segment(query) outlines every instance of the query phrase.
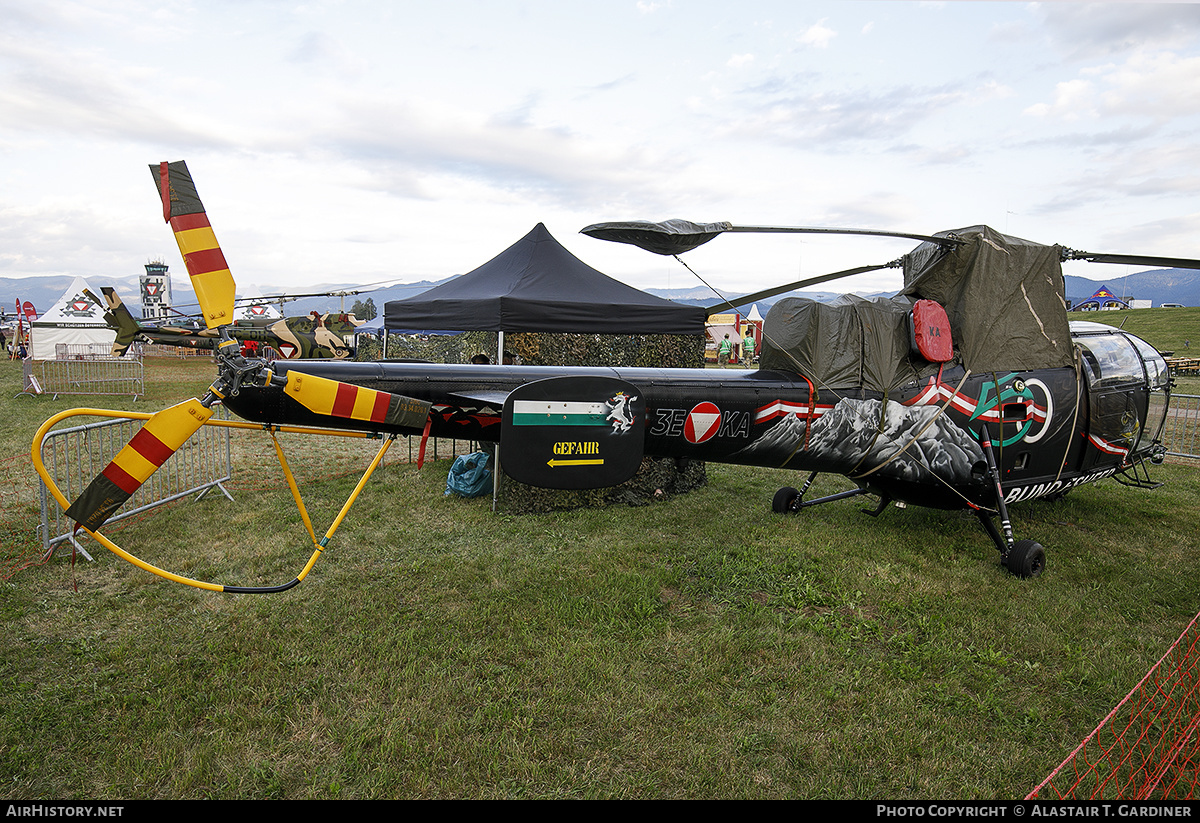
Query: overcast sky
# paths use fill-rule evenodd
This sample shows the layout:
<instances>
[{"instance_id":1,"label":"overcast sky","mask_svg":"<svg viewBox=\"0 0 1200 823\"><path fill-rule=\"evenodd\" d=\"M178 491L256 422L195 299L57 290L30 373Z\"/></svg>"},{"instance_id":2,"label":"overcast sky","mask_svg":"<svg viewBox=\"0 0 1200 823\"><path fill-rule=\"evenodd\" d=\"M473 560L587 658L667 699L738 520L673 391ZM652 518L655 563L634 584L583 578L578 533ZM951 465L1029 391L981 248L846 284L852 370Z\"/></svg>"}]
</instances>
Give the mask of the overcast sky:
<instances>
[{"instance_id":1,"label":"overcast sky","mask_svg":"<svg viewBox=\"0 0 1200 823\"><path fill-rule=\"evenodd\" d=\"M150 259L164 259L179 282L187 276L160 209L148 164L186 159L239 286L273 293L319 286L438 279L472 270L542 223L583 261L639 288L697 285L676 260L579 235L582 226L601 221L678 218L760 225L848 226L928 233L984 223L1017 236L1086 250L1200 257L1200 5L1183 3L847 2L660 0L335 1L0 0L0 277L79 273L100 286L107 276L136 274ZM735 293L898 256L914 247L912 241L738 234L720 237L683 258L705 279ZM899 288L899 274L845 280L846 291ZM1072 263L1067 272L1099 280L1119 278L1128 268Z\"/></svg>"}]
</instances>

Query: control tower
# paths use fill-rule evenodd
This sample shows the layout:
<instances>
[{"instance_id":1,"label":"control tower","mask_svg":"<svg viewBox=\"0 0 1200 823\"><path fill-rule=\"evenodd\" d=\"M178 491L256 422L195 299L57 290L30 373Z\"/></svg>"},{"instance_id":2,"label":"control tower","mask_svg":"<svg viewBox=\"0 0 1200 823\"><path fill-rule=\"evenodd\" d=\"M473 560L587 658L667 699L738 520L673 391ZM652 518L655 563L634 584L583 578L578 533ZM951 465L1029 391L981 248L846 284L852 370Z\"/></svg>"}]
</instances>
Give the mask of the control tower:
<instances>
[{"instance_id":1,"label":"control tower","mask_svg":"<svg viewBox=\"0 0 1200 823\"><path fill-rule=\"evenodd\" d=\"M166 320L170 314L169 310L172 304L171 283L168 266L160 261L153 261L145 265L145 274L140 277L140 289L143 320Z\"/></svg>"}]
</instances>

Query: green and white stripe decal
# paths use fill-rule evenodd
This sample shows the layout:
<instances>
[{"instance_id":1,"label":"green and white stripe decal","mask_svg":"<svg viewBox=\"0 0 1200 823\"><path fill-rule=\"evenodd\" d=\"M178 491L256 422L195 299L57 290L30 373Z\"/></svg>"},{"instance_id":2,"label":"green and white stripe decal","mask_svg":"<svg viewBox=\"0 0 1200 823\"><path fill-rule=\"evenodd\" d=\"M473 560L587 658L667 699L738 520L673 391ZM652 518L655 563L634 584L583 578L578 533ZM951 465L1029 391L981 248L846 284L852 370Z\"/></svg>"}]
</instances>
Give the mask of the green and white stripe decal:
<instances>
[{"instance_id":1,"label":"green and white stripe decal","mask_svg":"<svg viewBox=\"0 0 1200 823\"><path fill-rule=\"evenodd\" d=\"M512 424L518 426L607 426L608 407L604 402L548 401L515 400L513 404Z\"/></svg>"}]
</instances>

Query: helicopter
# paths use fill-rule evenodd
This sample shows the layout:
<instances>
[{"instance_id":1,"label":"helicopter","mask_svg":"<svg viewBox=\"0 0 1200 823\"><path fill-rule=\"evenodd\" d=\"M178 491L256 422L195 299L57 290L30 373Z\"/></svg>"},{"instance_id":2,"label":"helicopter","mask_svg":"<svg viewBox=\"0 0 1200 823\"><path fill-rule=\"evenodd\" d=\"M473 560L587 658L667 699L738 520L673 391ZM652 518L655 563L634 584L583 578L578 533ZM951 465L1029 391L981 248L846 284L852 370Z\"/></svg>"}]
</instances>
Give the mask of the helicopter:
<instances>
[{"instance_id":1,"label":"helicopter","mask_svg":"<svg viewBox=\"0 0 1200 823\"><path fill-rule=\"evenodd\" d=\"M366 322L350 314L314 313L278 318L246 318L233 320L232 335L250 350L268 346L283 359L347 359L354 355L353 338L357 329ZM144 325L137 322L114 289L101 287L102 299L85 289L89 298L102 307L106 324L116 333L111 354L117 357L124 356L132 343L138 340L155 344L198 349L214 349L220 341L217 331L196 323L172 323Z\"/></svg>"},{"instance_id":2,"label":"helicopter","mask_svg":"<svg viewBox=\"0 0 1200 823\"><path fill-rule=\"evenodd\" d=\"M1096 323L1068 323L1061 262L1071 260L1200 268L1200 260L1090 253L1013 238L983 225L928 235L858 229L739 226L685 221L600 223L582 229L585 235L676 256L726 233L747 231L833 233L911 238L920 244L897 261L811 278L725 301L730 307L877 267L902 267L905 286L895 297L870 299L849 294L828 303L786 296L771 306L762 330L759 369L733 373L721 370L428 364L411 362L266 361L241 354L231 330L234 284L184 162L153 165L166 220L171 224L210 329L218 336L218 375L206 394L155 414L67 510L67 516L92 534L211 416L218 401L250 423L407 435L448 436L498 443L498 465L522 484L561 489L605 488L630 479L646 456L798 470L808 475L799 487L781 487L771 500L773 513L792 516L809 507L865 495L877 496L876 517L893 504L974 512L1009 573L1028 579L1045 571L1046 551L1036 540L1015 538L1007 507L1020 501L1061 496L1078 486L1108 477L1138 487L1155 487L1146 464L1160 463L1166 453L1161 439L1172 383L1163 355L1134 335ZM805 497L820 473L843 475L852 488L814 500ZM207 587L227 592L280 591L300 582L301 576L282 587Z\"/></svg>"}]
</instances>

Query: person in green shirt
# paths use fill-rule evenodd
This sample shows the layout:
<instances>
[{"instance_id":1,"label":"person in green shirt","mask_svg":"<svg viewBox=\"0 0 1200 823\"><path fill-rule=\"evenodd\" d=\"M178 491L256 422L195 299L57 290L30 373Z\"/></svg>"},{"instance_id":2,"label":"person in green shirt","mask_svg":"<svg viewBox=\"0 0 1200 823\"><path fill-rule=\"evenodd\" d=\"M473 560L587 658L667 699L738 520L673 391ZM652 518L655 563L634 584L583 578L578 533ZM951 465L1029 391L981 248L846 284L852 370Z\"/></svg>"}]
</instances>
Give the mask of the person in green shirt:
<instances>
[{"instance_id":1,"label":"person in green shirt","mask_svg":"<svg viewBox=\"0 0 1200 823\"><path fill-rule=\"evenodd\" d=\"M719 367L724 368L728 365L733 346L729 338L729 334L726 333L723 340L718 344L718 363Z\"/></svg>"},{"instance_id":2,"label":"person in green shirt","mask_svg":"<svg viewBox=\"0 0 1200 823\"><path fill-rule=\"evenodd\" d=\"M743 340L742 347L742 355L744 363L747 368L752 367L755 356L755 341L751 332L748 329Z\"/></svg>"}]
</instances>

